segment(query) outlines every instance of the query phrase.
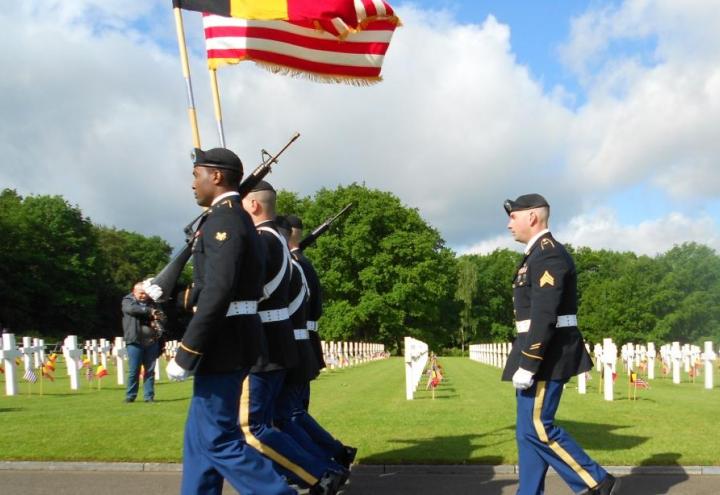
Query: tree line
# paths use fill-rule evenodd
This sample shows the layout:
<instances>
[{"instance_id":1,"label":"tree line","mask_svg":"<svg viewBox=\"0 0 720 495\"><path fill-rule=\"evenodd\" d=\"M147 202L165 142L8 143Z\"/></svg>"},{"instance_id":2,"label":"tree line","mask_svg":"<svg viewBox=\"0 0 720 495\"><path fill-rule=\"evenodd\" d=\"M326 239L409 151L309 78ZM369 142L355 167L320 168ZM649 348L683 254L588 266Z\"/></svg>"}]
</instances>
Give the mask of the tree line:
<instances>
[{"instance_id":1,"label":"tree line","mask_svg":"<svg viewBox=\"0 0 720 495\"><path fill-rule=\"evenodd\" d=\"M456 256L447 246L437 230L427 223L416 209L405 207L395 195L356 184L333 189L323 189L306 198L284 190L278 196L278 213L300 215L308 232L351 202L355 206L306 252L318 271L323 286L324 314L319 324L323 339L380 342L399 352L405 335L423 340L436 350L465 349L469 343L513 340L511 279L522 255L504 248L485 255ZM95 224L60 196L21 196L8 188L0 194L0 324L18 334L60 338L71 333L87 338L121 335L120 299L131 290L132 284L156 273L167 263L173 248L164 240ZM696 342L720 337L720 258L711 248L693 243L678 246L656 257L569 246L578 267L579 319L584 336L592 343L608 336L618 342L677 341Z\"/></svg>"}]
</instances>

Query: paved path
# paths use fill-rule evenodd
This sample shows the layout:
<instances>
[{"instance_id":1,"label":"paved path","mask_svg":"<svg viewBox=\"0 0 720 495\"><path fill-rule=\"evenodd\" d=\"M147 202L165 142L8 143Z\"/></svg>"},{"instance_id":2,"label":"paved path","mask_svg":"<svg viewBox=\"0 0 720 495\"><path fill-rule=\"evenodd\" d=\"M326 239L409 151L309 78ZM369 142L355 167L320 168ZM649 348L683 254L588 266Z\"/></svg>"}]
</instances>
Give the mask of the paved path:
<instances>
[{"instance_id":1,"label":"paved path","mask_svg":"<svg viewBox=\"0 0 720 495\"><path fill-rule=\"evenodd\" d=\"M106 464L78 465L74 471L72 463L0 463L0 495L76 495L80 493L96 493L104 495L130 495L137 494L174 495L179 492L180 474L177 465ZM343 495L514 495L517 488L517 476L511 466L494 469L480 466L355 466L350 484ZM632 473L630 468L610 468L622 481L621 495L720 495L720 474L686 474L677 468L663 469L641 468L654 474ZM545 492L549 495L573 495L557 475L548 475ZM225 495L237 495L232 488L226 486ZM690 472L702 473L700 468L690 468ZM708 468L707 472L717 473L719 468Z\"/></svg>"}]
</instances>

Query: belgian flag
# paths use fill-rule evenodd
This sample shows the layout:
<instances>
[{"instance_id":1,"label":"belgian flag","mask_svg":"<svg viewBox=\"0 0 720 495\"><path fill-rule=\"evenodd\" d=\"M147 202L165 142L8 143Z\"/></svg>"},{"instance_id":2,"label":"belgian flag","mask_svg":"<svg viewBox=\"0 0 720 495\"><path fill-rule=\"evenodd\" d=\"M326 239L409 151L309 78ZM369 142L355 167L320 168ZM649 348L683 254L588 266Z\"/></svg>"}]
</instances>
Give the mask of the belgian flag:
<instances>
[{"instance_id":1,"label":"belgian flag","mask_svg":"<svg viewBox=\"0 0 720 495\"><path fill-rule=\"evenodd\" d=\"M177 8L251 20L279 20L315 23L332 34L343 34L348 31L361 29L365 23L375 19L397 20L392 7L383 0L173 0L173 6Z\"/></svg>"}]
</instances>

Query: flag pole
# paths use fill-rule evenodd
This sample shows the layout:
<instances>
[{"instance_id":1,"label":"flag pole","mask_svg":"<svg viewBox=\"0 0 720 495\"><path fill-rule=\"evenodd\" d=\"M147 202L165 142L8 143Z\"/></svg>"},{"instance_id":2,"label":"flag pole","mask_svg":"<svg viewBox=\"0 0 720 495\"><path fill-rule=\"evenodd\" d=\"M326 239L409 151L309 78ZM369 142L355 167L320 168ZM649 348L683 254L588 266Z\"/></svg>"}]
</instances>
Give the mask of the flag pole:
<instances>
[{"instance_id":1,"label":"flag pole","mask_svg":"<svg viewBox=\"0 0 720 495\"><path fill-rule=\"evenodd\" d=\"M175 18L176 30L183 74L186 87L188 107L188 115L190 122L193 140L193 147L199 149L201 145L194 100L190 75L190 71L181 10L178 6L173 8Z\"/></svg>"},{"instance_id":2,"label":"flag pole","mask_svg":"<svg viewBox=\"0 0 720 495\"><path fill-rule=\"evenodd\" d=\"M216 69L212 67L209 71L214 107L217 129L221 147L226 148L222 116L220 97L218 85Z\"/></svg>"}]
</instances>

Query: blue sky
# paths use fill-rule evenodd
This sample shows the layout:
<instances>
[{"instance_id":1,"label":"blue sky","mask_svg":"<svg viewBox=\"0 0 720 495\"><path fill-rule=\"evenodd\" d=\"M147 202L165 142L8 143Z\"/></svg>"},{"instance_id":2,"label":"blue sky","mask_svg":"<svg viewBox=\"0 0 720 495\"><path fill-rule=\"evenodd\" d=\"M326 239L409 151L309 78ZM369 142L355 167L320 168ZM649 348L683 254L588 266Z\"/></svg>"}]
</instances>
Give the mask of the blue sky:
<instances>
[{"instance_id":1,"label":"blue sky","mask_svg":"<svg viewBox=\"0 0 720 495\"><path fill-rule=\"evenodd\" d=\"M720 11L713 0L518 1L418 1L393 3L405 24L395 34L383 68L384 82L369 88L322 85L269 74L248 63L219 73L229 146L252 164L261 148L279 147L296 129L304 134L287 158L296 165L274 175L275 186L310 196L320 188L356 182L395 193L408 206L416 207L457 252L483 252L512 245L499 204L506 198L533 191L545 194L553 206L552 227L560 239L579 245L654 254L681 242L696 241L720 249L720 166L720 71ZM0 28L15 46L0 53L0 64L13 68L0 81L0 151L6 159L0 170L0 186L16 188L21 194L60 194L81 207L94 221L179 242L179 230L195 212L185 171L189 145L185 103L169 0L128 0L120 4L98 0L30 0L12 4L0 14ZM215 141L199 13L186 12L185 17L203 144L209 148Z\"/></svg>"}]
</instances>

